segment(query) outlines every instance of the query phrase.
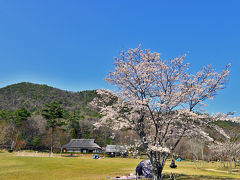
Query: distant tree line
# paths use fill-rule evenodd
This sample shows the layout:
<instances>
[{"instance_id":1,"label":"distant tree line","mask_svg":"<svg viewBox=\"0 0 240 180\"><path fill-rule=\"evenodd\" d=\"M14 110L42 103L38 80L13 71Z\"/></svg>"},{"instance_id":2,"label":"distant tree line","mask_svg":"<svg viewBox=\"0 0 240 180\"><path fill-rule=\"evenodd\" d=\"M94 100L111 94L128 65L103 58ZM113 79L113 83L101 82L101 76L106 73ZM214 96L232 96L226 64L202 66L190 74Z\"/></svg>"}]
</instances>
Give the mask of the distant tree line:
<instances>
[{"instance_id":1,"label":"distant tree line","mask_svg":"<svg viewBox=\"0 0 240 180\"><path fill-rule=\"evenodd\" d=\"M10 85L0 89L0 148L12 150L28 149L49 151L52 146L53 151L60 151L60 147L64 144L68 142L73 138L82 138L86 139L90 138L94 138L99 145L103 147L109 144L126 144L130 139L126 137L132 133L127 131L112 132L109 127L103 127L96 130L93 124L102 116L98 113L98 109L94 109L88 105L96 96L98 96L95 90L90 90L78 92L70 92L44 85L23 82L21 83ZM113 132L115 136L112 136Z\"/></svg>"},{"instance_id":2,"label":"distant tree line","mask_svg":"<svg viewBox=\"0 0 240 180\"><path fill-rule=\"evenodd\" d=\"M59 152L62 145L67 144L72 138L81 139L86 139L93 138L102 148L109 144L131 145L134 147L135 142L139 139L138 135L129 129L113 130L106 126L101 127L96 129L94 125L102 116L99 113L99 109L88 105L97 95L96 91L69 92L43 85L39 85L30 83L21 83L9 86L0 89L0 149L6 149L10 151L18 151L24 149L29 149L43 151ZM240 138L235 136L240 134L240 125L236 123L228 121L219 121L215 124L224 129L230 138L227 140L212 128L206 129L206 132L215 140L221 142L225 142L225 147L219 147L216 145L212 147L201 139L193 138L195 139L183 138L173 153L175 157L180 157L184 159L191 159L195 161L196 169L200 167L199 163L201 159L210 160L220 160L225 167L225 161L230 159L236 161L240 153L236 154L234 149L240 148L234 144L239 144ZM137 152L141 154L147 153L140 146ZM218 151L219 149L224 151Z\"/></svg>"},{"instance_id":3,"label":"distant tree line","mask_svg":"<svg viewBox=\"0 0 240 180\"><path fill-rule=\"evenodd\" d=\"M98 114L89 117L85 116L78 110L70 112L63 108L63 106L59 103L54 101L54 102L47 104L40 110L33 112L28 111L26 108L20 108L14 111L6 110L0 110L0 147L8 149L11 151L17 151L23 149L44 150L59 151L62 145L65 144L73 138L92 138L96 139L99 145L104 146L115 143L113 139L110 138L112 131L107 127L95 130L93 124L95 122L94 118L98 118Z\"/></svg>"}]
</instances>

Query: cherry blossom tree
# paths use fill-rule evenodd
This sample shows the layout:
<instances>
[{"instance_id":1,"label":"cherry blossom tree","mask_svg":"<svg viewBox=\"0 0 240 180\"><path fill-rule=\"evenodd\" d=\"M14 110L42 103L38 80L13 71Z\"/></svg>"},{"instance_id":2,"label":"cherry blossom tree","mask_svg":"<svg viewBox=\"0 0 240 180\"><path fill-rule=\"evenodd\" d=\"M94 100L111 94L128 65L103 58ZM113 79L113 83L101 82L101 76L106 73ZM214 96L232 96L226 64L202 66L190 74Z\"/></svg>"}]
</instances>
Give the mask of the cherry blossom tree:
<instances>
[{"instance_id":1,"label":"cherry blossom tree","mask_svg":"<svg viewBox=\"0 0 240 180\"><path fill-rule=\"evenodd\" d=\"M125 147L127 147L127 151L130 155L131 153L133 157L137 158L139 155L139 149L142 143L138 140L135 140L135 142L130 144Z\"/></svg>"},{"instance_id":2,"label":"cherry blossom tree","mask_svg":"<svg viewBox=\"0 0 240 180\"><path fill-rule=\"evenodd\" d=\"M222 162L224 162L224 168L225 166L225 160L228 160L229 162L230 167L229 168L229 172L232 173L232 162L234 161L236 168L236 160L239 156L240 150L240 140L239 129L235 128L237 129L230 129L227 135L225 132L225 136L222 132L223 137L221 141L218 141L211 144L210 148L212 152L219 160L220 157L221 166L222 168ZM239 123L235 125L237 125L240 123L239 118L240 117L230 117L226 120L237 123Z\"/></svg>"},{"instance_id":3,"label":"cherry blossom tree","mask_svg":"<svg viewBox=\"0 0 240 180\"><path fill-rule=\"evenodd\" d=\"M201 106L206 99L212 99L217 95L217 91L224 88L229 76L229 65L220 73L216 72L211 65L206 66L200 71L195 74L189 72L189 64L184 63L185 56L178 57L170 60L165 60L161 58L159 53L153 52L149 49L143 50L140 45L137 49L130 49L121 53L119 57L115 58L114 71L110 72L105 80L118 88L116 94L109 90L99 90L98 92L101 98L94 99L95 104L101 108L101 112L104 116L94 125L98 126L107 125L115 129L129 128L137 132L146 151L153 167L153 179L158 180L162 179L162 171L169 155L175 148L183 136L201 136L210 141L211 139L208 134L202 130L202 127L208 124L214 120L210 115L206 114L196 113L196 108ZM167 146L168 140L175 141L171 146Z\"/></svg>"},{"instance_id":4,"label":"cherry blossom tree","mask_svg":"<svg viewBox=\"0 0 240 180\"><path fill-rule=\"evenodd\" d=\"M211 149L212 153L220 159L221 164L221 168L222 168L222 164L224 161L224 168L225 166L225 160L228 160L229 162L229 172L232 173L232 163L234 160L235 164L235 168L236 166L236 160L237 156L239 156L240 151L240 147L239 136L240 135L236 134L234 136L222 142L218 142L211 145Z\"/></svg>"}]
</instances>

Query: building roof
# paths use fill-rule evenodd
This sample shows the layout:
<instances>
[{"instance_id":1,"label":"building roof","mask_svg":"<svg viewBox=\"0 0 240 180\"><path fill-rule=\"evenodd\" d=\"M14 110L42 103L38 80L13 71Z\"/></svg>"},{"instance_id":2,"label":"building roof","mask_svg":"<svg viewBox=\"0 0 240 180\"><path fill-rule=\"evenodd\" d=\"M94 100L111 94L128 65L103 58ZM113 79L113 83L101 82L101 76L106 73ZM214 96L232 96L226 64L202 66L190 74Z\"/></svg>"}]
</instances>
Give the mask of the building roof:
<instances>
[{"instance_id":1,"label":"building roof","mask_svg":"<svg viewBox=\"0 0 240 180\"><path fill-rule=\"evenodd\" d=\"M70 139L72 140L68 143L62 146L62 148L79 148L94 149L101 149L101 147L100 146L96 144L94 139Z\"/></svg>"},{"instance_id":2,"label":"building roof","mask_svg":"<svg viewBox=\"0 0 240 180\"><path fill-rule=\"evenodd\" d=\"M106 148L106 152L120 152L118 153L122 152L125 152L126 150L126 146L118 145L107 145Z\"/></svg>"}]
</instances>

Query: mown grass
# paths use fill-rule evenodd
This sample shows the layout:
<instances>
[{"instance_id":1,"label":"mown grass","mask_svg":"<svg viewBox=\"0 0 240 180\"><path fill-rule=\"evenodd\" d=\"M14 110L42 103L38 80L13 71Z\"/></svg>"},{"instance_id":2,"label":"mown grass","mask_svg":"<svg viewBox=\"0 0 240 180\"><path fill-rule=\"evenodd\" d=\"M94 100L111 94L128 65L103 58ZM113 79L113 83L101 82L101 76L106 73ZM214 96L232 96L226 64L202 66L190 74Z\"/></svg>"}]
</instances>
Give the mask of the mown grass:
<instances>
[{"instance_id":1,"label":"mown grass","mask_svg":"<svg viewBox=\"0 0 240 180\"><path fill-rule=\"evenodd\" d=\"M227 173L229 172L220 168L220 163L214 162L208 162L210 163L205 162L204 169L201 168L203 167L198 167L200 168L196 169L194 163L190 161L183 161L177 163L178 167L175 169L173 169L169 168L169 165L166 165L164 172L170 174L168 173L172 173L176 174L177 179L202 179L240 179L240 171L236 172L234 172L234 174Z\"/></svg>"},{"instance_id":2,"label":"mown grass","mask_svg":"<svg viewBox=\"0 0 240 180\"><path fill-rule=\"evenodd\" d=\"M141 160L132 159L110 158L95 160L90 157L70 158L72 157L57 157L53 158L49 157L23 157L8 153L0 153L0 179L12 180L13 179L26 180L30 179L45 180L67 180L84 179L89 180L94 179L98 180L102 179L106 179L107 176L123 175L127 173L133 172L135 167Z\"/></svg>"},{"instance_id":3,"label":"mown grass","mask_svg":"<svg viewBox=\"0 0 240 180\"><path fill-rule=\"evenodd\" d=\"M137 159L121 158L108 158L97 160L92 159L90 156L84 156L72 158L70 157L26 157L16 156L15 152L13 154L4 152L5 153L0 153L0 179L7 180L11 180L15 179L22 180L64 180L78 180L76 179L85 180L106 180L106 177L112 177L116 176L127 175L132 172L134 172L136 166L141 160ZM164 169L164 173L167 174L174 173L178 179L240 179L240 174L230 174L226 172L218 172L207 170L195 169L194 163L189 161L177 162L178 168L174 169L169 168L169 163L168 161ZM214 163L206 163L205 169L217 169L220 164Z\"/></svg>"}]
</instances>

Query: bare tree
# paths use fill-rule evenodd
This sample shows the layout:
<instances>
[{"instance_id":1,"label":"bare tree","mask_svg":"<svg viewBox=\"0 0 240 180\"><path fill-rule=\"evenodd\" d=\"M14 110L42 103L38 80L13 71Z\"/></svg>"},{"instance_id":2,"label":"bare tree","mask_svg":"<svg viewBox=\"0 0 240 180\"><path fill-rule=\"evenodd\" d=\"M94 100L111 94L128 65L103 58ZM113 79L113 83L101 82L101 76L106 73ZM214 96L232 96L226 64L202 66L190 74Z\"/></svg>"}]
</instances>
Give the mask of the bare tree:
<instances>
[{"instance_id":1,"label":"bare tree","mask_svg":"<svg viewBox=\"0 0 240 180\"><path fill-rule=\"evenodd\" d=\"M201 145L199 139L195 138L191 139L188 143L189 148L188 151L192 154L194 161L194 162L196 169L199 168L198 162L201 151Z\"/></svg>"},{"instance_id":2,"label":"bare tree","mask_svg":"<svg viewBox=\"0 0 240 180\"><path fill-rule=\"evenodd\" d=\"M9 132L10 134L10 129L11 129L9 125L5 124L2 123L0 126L0 148L5 148L6 146L10 141Z\"/></svg>"}]
</instances>

